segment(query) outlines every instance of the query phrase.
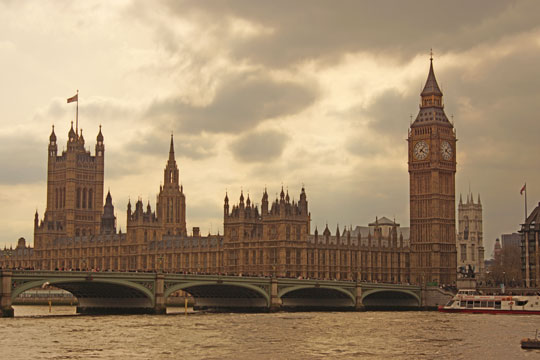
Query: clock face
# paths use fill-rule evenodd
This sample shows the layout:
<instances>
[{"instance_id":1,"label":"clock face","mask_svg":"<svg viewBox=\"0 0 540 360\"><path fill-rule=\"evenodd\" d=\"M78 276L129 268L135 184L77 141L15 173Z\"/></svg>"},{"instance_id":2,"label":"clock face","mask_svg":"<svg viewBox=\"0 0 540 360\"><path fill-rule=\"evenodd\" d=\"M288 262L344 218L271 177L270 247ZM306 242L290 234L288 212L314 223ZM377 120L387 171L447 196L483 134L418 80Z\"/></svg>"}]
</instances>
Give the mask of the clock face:
<instances>
[{"instance_id":1,"label":"clock face","mask_svg":"<svg viewBox=\"0 0 540 360\"><path fill-rule=\"evenodd\" d=\"M441 153L444 160L449 160L452 158L453 152L452 147L449 142L445 141L444 140L441 144Z\"/></svg>"},{"instance_id":2,"label":"clock face","mask_svg":"<svg viewBox=\"0 0 540 360\"><path fill-rule=\"evenodd\" d=\"M428 144L424 141L420 141L415 144L413 153L415 158L419 160L424 160L427 156L429 152L429 148Z\"/></svg>"}]
</instances>

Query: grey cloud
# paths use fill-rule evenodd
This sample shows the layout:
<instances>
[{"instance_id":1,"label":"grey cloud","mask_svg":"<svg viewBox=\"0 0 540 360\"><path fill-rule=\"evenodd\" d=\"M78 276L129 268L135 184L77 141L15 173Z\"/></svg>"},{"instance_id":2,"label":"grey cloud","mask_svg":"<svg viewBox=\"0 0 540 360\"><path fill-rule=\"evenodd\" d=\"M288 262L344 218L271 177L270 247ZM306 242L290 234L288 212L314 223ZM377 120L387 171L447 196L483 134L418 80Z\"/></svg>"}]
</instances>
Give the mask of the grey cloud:
<instances>
[{"instance_id":1,"label":"grey cloud","mask_svg":"<svg viewBox=\"0 0 540 360\"><path fill-rule=\"evenodd\" d=\"M540 78L540 70L537 65L540 61L540 49L524 45L523 49L499 59L488 60L476 68L466 69L453 68L444 73L446 88L454 90L446 91L446 105L454 110L458 136L464 140L459 145L468 150L472 160L479 160L478 166L490 166L496 169L502 162L511 170L513 166L527 168L534 164L540 165L537 157L530 153L531 146L538 148L537 135L540 131L540 115L537 110L540 99L540 90L536 85L534 79ZM499 151L497 158L491 157L482 145L488 145Z\"/></svg>"},{"instance_id":2,"label":"grey cloud","mask_svg":"<svg viewBox=\"0 0 540 360\"><path fill-rule=\"evenodd\" d=\"M197 106L188 104L177 98L172 98L162 101L156 101L150 106L146 115L148 118L157 119L163 123L172 123L180 132L197 133L203 132L234 133L251 129L263 121L279 117L295 114L302 111L315 101L317 94L315 86L305 85L297 83L273 80L266 75L259 73L243 73L233 76L229 76L217 90L215 97L211 103L205 106Z\"/></svg>"},{"instance_id":3,"label":"grey cloud","mask_svg":"<svg viewBox=\"0 0 540 360\"><path fill-rule=\"evenodd\" d=\"M164 132L154 131L156 132L140 133L126 145L125 150L129 153L133 153L149 155L159 157L166 159L168 155L170 143L170 136ZM174 139L175 154L177 158L182 157L194 159L203 159L215 155L215 143L205 138L196 136L175 136Z\"/></svg>"},{"instance_id":4,"label":"grey cloud","mask_svg":"<svg viewBox=\"0 0 540 360\"><path fill-rule=\"evenodd\" d=\"M96 97L91 97L79 103L79 120L83 122L89 120L93 122L104 123L128 121L138 120L141 111L131 105L125 104L115 100ZM39 121L49 121L58 123L73 120L75 112L75 104L66 104L66 99L55 98L42 110L36 113L35 118Z\"/></svg>"},{"instance_id":5,"label":"grey cloud","mask_svg":"<svg viewBox=\"0 0 540 360\"><path fill-rule=\"evenodd\" d=\"M46 178L47 144L46 142L39 141L25 134L9 135L0 136L0 167L3 171L0 171L0 184L27 184L41 182Z\"/></svg>"},{"instance_id":6,"label":"grey cloud","mask_svg":"<svg viewBox=\"0 0 540 360\"><path fill-rule=\"evenodd\" d=\"M415 112L418 108L419 95L407 94L403 94L394 89L389 89L381 94L370 104L366 107L358 106L351 109L345 115L353 123L364 121L371 133L353 133L348 136L345 146L348 151L354 155L369 156L377 154L384 154L388 149L389 145L398 143L406 137L407 131L410 121L410 115L416 116Z\"/></svg>"},{"instance_id":7,"label":"grey cloud","mask_svg":"<svg viewBox=\"0 0 540 360\"><path fill-rule=\"evenodd\" d=\"M408 205L408 175L406 171L397 171L393 169L386 169L368 168L361 166L352 170L348 176L337 178L331 173L310 177L310 181L305 184L312 217L312 232L317 225L320 233L326 222L332 224L331 229L334 234L336 223L339 223L342 230L344 226L355 225L365 225L374 220L376 216L396 217L396 221L403 226L409 226Z\"/></svg>"},{"instance_id":8,"label":"grey cloud","mask_svg":"<svg viewBox=\"0 0 540 360\"><path fill-rule=\"evenodd\" d=\"M99 98L90 98L86 104L84 103L80 104L79 112L81 116L85 116L96 121L106 121L121 122L127 120L132 121L138 117L137 109L135 109L131 106L116 102L109 99Z\"/></svg>"},{"instance_id":9,"label":"grey cloud","mask_svg":"<svg viewBox=\"0 0 540 360\"><path fill-rule=\"evenodd\" d=\"M411 1L387 1L381 2L349 1L332 2L324 1L281 1L255 2L250 0L209 2L191 1L169 1L163 1L169 13L181 17L197 16L197 22L206 19L206 23L214 28L217 37L222 36L230 17L242 18L272 29L272 33L241 41L235 40L230 44L232 52L236 57L271 66L281 67L307 60L336 58L347 52L367 51L382 53L394 59L406 59L418 53L427 52L430 47L435 47L438 52L467 49L481 42L486 42L537 27L536 14L540 12L540 3L533 1L510 2L501 0L436 2L427 0Z\"/></svg>"},{"instance_id":10,"label":"grey cloud","mask_svg":"<svg viewBox=\"0 0 540 360\"><path fill-rule=\"evenodd\" d=\"M279 157L282 153L289 139L287 135L281 132L273 130L265 130L263 131L256 131L246 133L234 141L230 146L231 151L237 160L244 162L267 162Z\"/></svg>"}]
</instances>

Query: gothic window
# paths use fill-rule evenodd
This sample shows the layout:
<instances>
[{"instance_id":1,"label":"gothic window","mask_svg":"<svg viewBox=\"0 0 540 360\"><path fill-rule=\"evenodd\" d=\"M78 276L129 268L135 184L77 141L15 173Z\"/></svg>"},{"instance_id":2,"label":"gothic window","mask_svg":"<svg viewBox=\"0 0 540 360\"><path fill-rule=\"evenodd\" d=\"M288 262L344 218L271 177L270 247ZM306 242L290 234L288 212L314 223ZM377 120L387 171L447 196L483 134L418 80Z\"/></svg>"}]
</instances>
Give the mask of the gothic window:
<instances>
[{"instance_id":1,"label":"gothic window","mask_svg":"<svg viewBox=\"0 0 540 360\"><path fill-rule=\"evenodd\" d=\"M463 244L460 246L461 252L461 257L460 259L462 262L467 260L467 249L465 244Z\"/></svg>"},{"instance_id":2,"label":"gothic window","mask_svg":"<svg viewBox=\"0 0 540 360\"><path fill-rule=\"evenodd\" d=\"M172 207L173 207L171 203L171 199L167 198L167 217L166 221L169 223L172 222L172 215L173 217L172 211Z\"/></svg>"},{"instance_id":3,"label":"gothic window","mask_svg":"<svg viewBox=\"0 0 540 360\"><path fill-rule=\"evenodd\" d=\"M55 208L58 208L59 206L58 189L55 189Z\"/></svg>"},{"instance_id":4,"label":"gothic window","mask_svg":"<svg viewBox=\"0 0 540 360\"><path fill-rule=\"evenodd\" d=\"M286 240L290 240L290 231L291 233L290 225L287 225L286 230Z\"/></svg>"},{"instance_id":5,"label":"gothic window","mask_svg":"<svg viewBox=\"0 0 540 360\"><path fill-rule=\"evenodd\" d=\"M79 188L77 188L76 195L76 208L80 208L81 206L81 189Z\"/></svg>"},{"instance_id":6,"label":"gothic window","mask_svg":"<svg viewBox=\"0 0 540 360\"><path fill-rule=\"evenodd\" d=\"M80 230L78 229L76 229L75 234L75 236L79 236L80 234Z\"/></svg>"},{"instance_id":7,"label":"gothic window","mask_svg":"<svg viewBox=\"0 0 540 360\"><path fill-rule=\"evenodd\" d=\"M66 196L65 195L65 186L62 190L62 207L65 207Z\"/></svg>"},{"instance_id":8,"label":"gothic window","mask_svg":"<svg viewBox=\"0 0 540 360\"><path fill-rule=\"evenodd\" d=\"M176 215L176 223L180 223L180 201L178 198L176 201L176 210L177 208Z\"/></svg>"},{"instance_id":9,"label":"gothic window","mask_svg":"<svg viewBox=\"0 0 540 360\"><path fill-rule=\"evenodd\" d=\"M473 243L471 246L471 260L474 261L475 261L475 246Z\"/></svg>"},{"instance_id":10,"label":"gothic window","mask_svg":"<svg viewBox=\"0 0 540 360\"><path fill-rule=\"evenodd\" d=\"M92 209L93 205L92 207L93 199L93 190L91 189L89 189L88 194L88 208L91 209Z\"/></svg>"},{"instance_id":11,"label":"gothic window","mask_svg":"<svg viewBox=\"0 0 540 360\"><path fill-rule=\"evenodd\" d=\"M87 190L88 189L84 188L82 194L82 208L86 208L87 198Z\"/></svg>"}]
</instances>

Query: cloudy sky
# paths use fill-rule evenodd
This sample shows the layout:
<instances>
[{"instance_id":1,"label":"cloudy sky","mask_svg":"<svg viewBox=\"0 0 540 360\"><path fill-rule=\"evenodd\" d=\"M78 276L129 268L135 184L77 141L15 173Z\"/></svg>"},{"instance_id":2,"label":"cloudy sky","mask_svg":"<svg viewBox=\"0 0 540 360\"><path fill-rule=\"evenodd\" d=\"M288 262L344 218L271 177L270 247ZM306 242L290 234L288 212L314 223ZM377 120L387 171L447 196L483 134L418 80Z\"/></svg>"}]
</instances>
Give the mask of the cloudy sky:
<instances>
[{"instance_id":1,"label":"cloudy sky","mask_svg":"<svg viewBox=\"0 0 540 360\"><path fill-rule=\"evenodd\" d=\"M487 257L491 256L495 238L517 229L524 216L524 202L518 191L526 180L530 210L540 199L540 112L540 2L536 1L251 1L0 1L0 229L0 246L14 244L19 236L32 240L33 213L45 211L47 142L54 123L59 144L65 144L75 108L65 100L80 90L79 120L88 146L93 150L99 124L103 126L106 149L105 188L111 190L120 228L125 229L126 204L129 198L155 202L167 158L170 133L174 132L177 160L187 200L187 227L200 226L203 232L222 230L222 207L225 190L236 200L242 188L258 204L266 185L272 198L283 185L296 200L304 183L312 216L312 227L365 225L377 216L395 217L404 227L409 225L407 154L407 132L411 115L418 113L419 95L429 70L429 49L433 47L435 72L444 93L446 114L454 117L458 138L458 165L456 193L480 192L484 209L484 234Z\"/></svg>"}]
</instances>

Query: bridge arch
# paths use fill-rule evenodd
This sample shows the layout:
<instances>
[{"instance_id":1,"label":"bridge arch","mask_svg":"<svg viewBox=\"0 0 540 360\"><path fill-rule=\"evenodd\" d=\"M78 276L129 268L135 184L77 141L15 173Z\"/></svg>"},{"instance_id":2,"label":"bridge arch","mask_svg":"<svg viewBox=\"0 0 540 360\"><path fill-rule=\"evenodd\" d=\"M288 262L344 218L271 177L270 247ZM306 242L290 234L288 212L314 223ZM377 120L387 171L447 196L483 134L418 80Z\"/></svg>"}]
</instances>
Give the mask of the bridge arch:
<instances>
[{"instance_id":1,"label":"bridge arch","mask_svg":"<svg viewBox=\"0 0 540 360\"><path fill-rule=\"evenodd\" d=\"M283 308L297 308L302 309L327 308L346 309L353 308L356 304L356 297L350 292L343 288L333 286L319 285L305 285L286 287L279 291L278 296L281 300Z\"/></svg>"},{"instance_id":2,"label":"bridge arch","mask_svg":"<svg viewBox=\"0 0 540 360\"><path fill-rule=\"evenodd\" d=\"M41 287L45 284L49 284L72 293L79 301L84 303L84 299L89 297L102 296L103 292L108 292L108 296L102 298L113 298L118 295L144 299L143 303L150 307L155 305L154 295L152 291L141 284L126 280L120 279L107 279L97 278L90 280L83 278L79 279L69 278L64 279L54 278L44 278L42 279L26 282L16 287L12 290L11 297L13 300L22 293L33 288Z\"/></svg>"},{"instance_id":3,"label":"bridge arch","mask_svg":"<svg viewBox=\"0 0 540 360\"><path fill-rule=\"evenodd\" d=\"M364 291L362 295L362 303L367 308L384 308L400 309L419 308L421 305L421 299L419 295L413 291L405 289L388 289L382 288L380 289L373 289Z\"/></svg>"},{"instance_id":4,"label":"bridge arch","mask_svg":"<svg viewBox=\"0 0 540 360\"><path fill-rule=\"evenodd\" d=\"M268 308L270 304L270 295L261 287L247 283L230 281L218 281L210 282L206 281L183 282L171 286L165 290L164 295L165 299L175 292L181 290L185 291L193 296L197 307L206 308Z\"/></svg>"}]
</instances>

